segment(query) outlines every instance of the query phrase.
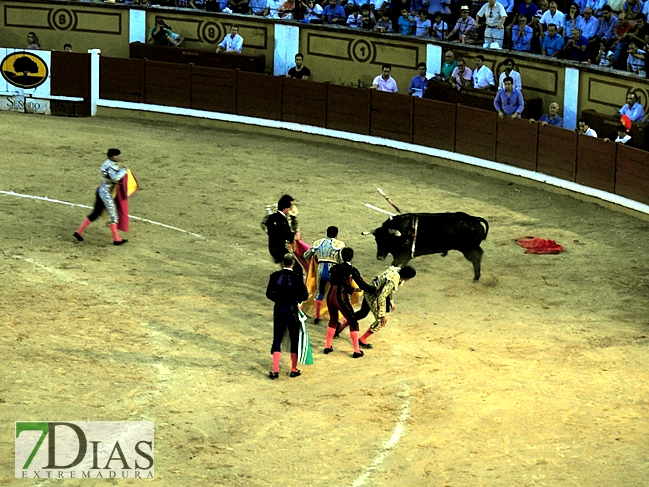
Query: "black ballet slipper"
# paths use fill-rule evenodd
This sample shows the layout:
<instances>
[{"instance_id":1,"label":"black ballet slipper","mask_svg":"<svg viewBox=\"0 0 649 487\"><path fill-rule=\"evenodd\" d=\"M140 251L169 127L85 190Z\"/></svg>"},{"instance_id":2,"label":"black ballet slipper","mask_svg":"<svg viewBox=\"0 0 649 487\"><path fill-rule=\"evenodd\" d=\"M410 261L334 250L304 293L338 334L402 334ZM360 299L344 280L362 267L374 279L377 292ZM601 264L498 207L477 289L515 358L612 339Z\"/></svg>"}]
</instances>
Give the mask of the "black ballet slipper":
<instances>
[{"instance_id":1,"label":"black ballet slipper","mask_svg":"<svg viewBox=\"0 0 649 487\"><path fill-rule=\"evenodd\" d=\"M334 351L334 349L332 348L325 348L324 350L324 354L328 354Z\"/></svg>"},{"instance_id":2,"label":"black ballet slipper","mask_svg":"<svg viewBox=\"0 0 649 487\"><path fill-rule=\"evenodd\" d=\"M273 380L278 379L279 375L279 373L277 372L271 372L273 371L269 372L269 378Z\"/></svg>"},{"instance_id":3,"label":"black ballet slipper","mask_svg":"<svg viewBox=\"0 0 649 487\"><path fill-rule=\"evenodd\" d=\"M115 241L112 243L116 246L122 245L127 243L128 241L127 239L123 239L119 241Z\"/></svg>"},{"instance_id":4,"label":"black ballet slipper","mask_svg":"<svg viewBox=\"0 0 649 487\"><path fill-rule=\"evenodd\" d=\"M359 340L359 345L361 348L368 349L372 349L373 347L373 345L369 343L363 343L363 342Z\"/></svg>"},{"instance_id":5,"label":"black ballet slipper","mask_svg":"<svg viewBox=\"0 0 649 487\"><path fill-rule=\"evenodd\" d=\"M74 236L76 240L80 242L84 241L84 239L78 232L74 232L73 236Z\"/></svg>"},{"instance_id":6,"label":"black ballet slipper","mask_svg":"<svg viewBox=\"0 0 649 487\"><path fill-rule=\"evenodd\" d=\"M352 356L354 358L359 358L364 356L364 352L362 351L358 352L354 352Z\"/></svg>"},{"instance_id":7,"label":"black ballet slipper","mask_svg":"<svg viewBox=\"0 0 649 487\"><path fill-rule=\"evenodd\" d=\"M301 371L299 370L295 370L297 371L291 371L289 375L292 378L297 377L301 375Z\"/></svg>"}]
</instances>

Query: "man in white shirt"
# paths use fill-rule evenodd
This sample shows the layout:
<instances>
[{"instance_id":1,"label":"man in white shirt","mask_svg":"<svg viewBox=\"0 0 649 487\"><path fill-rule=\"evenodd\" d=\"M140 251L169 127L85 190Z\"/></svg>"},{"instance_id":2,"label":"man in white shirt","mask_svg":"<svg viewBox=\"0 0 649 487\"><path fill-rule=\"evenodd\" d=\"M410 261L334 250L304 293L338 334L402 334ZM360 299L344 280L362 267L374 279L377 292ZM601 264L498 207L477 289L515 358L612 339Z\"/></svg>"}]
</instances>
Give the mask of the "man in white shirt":
<instances>
[{"instance_id":1,"label":"man in white shirt","mask_svg":"<svg viewBox=\"0 0 649 487\"><path fill-rule=\"evenodd\" d=\"M541 17L540 22L543 33L547 31L548 26L551 24L555 24L557 27L557 31L560 35L564 36L564 31L563 27L565 22L565 15L561 12L557 10L557 4L554 0L549 3L549 8Z\"/></svg>"},{"instance_id":2,"label":"man in white shirt","mask_svg":"<svg viewBox=\"0 0 649 487\"><path fill-rule=\"evenodd\" d=\"M232 25L230 34L225 36L222 42L218 44L216 51L218 53L223 51L228 52L234 52L241 53L242 48L243 44L243 39L238 33L239 29L237 25Z\"/></svg>"},{"instance_id":3,"label":"man in white shirt","mask_svg":"<svg viewBox=\"0 0 649 487\"><path fill-rule=\"evenodd\" d=\"M507 13L503 5L494 0L488 0L477 13L476 20L478 27L481 25L480 19L484 17L486 25L483 48L489 48L494 41L502 50L504 37L504 25L507 18Z\"/></svg>"},{"instance_id":4,"label":"man in white shirt","mask_svg":"<svg viewBox=\"0 0 649 487\"><path fill-rule=\"evenodd\" d=\"M514 70L515 62L512 58L508 58L504 60L505 67L505 71L502 72L499 77L499 82L498 89L504 89L504 79L507 77L512 77L514 85L514 89L522 91L522 82L520 74Z\"/></svg>"},{"instance_id":5,"label":"man in white shirt","mask_svg":"<svg viewBox=\"0 0 649 487\"><path fill-rule=\"evenodd\" d=\"M597 138L597 133L591 128L590 127L590 123L588 119L582 118L578 120L578 124L577 133L581 135L584 135Z\"/></svg>"},{"instance_id":6,"label":"man in white shirt","mask_svg":"<svg viewBox=\"0 0 649 487\"><path fill-rule=\"evenodd\" d=\"M477 55L474 60L476 67L473 72L473 86L475 89L479 89L483 90L492 89L495 87L495 82L493 73L488 67L484 65L484 55Z\"/></svg>"},{"instance_id":7,"label":"man in white shirt","mask_svg":"<svg viewBox=\"0 0 649 487\"><path fill-rule=\"evenodd\" d=\"M391 64L384 64L382 67L382 74L376 77L373 81L371 88L381 91L396 93L398 92L397 82L390 76L391 70Z\"/></svg>"}]
</instances>

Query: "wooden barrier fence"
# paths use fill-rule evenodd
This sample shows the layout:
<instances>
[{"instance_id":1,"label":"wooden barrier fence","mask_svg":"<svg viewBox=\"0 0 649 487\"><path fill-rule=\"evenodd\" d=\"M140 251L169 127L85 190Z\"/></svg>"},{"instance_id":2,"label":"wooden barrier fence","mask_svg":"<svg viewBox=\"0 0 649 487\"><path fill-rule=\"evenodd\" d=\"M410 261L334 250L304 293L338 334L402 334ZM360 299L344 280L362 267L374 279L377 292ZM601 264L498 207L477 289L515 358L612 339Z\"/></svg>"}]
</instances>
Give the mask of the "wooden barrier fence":
<instances>
[{"instance_id":1,"label":"wooden barrier fence","mask_svg":"<svg viewBox=\"0 0 649 487\"><path fill-rule=\"evenodd\" d=\"M138 59L101 58L100 98L197 109L296 123L385 138L464 154L538 172L624 196L649 205L649 160L647 152L600 139L578 135L572 131L522 120L499 119L496 112L451 103L356 88L246 72L167 63Z\"/></svg>"}]
</instances>

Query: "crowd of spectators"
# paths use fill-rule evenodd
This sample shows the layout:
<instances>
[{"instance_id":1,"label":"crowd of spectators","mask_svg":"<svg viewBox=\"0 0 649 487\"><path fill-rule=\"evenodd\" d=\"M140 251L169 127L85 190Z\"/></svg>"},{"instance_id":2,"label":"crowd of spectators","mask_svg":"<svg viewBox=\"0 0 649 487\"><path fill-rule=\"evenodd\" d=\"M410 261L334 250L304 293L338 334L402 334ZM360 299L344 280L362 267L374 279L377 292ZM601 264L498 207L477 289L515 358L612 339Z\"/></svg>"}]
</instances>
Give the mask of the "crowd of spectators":
<instances>
[{"instance_id":1,"label":"crowd of spectators","mask_svg":"<svg viewBox=\"0 0 649 487\"><path fill-rule=\"evenodd\" d=\"M640 76L646 76L645 63L646 46L649 41L649 26L646 21L649 10L649 0L515 0L180 0L146 0L147 4L259 16L309 23L326 24L356 29L477 45L490 48L536 53L541 55L631 72ZM139 0L123 0L127 3Z\"/></svg>"}]
</instances>

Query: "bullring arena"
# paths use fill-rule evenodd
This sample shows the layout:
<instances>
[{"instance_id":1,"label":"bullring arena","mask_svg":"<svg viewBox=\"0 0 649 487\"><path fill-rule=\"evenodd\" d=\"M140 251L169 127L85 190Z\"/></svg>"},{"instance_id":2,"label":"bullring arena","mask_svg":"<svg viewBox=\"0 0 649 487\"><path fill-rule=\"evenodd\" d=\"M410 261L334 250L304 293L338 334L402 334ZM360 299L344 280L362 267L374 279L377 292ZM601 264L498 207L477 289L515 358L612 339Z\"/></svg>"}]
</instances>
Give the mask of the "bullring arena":
<instances>
[{"instance_id":1,"label":"bullring arena","mask_svg":"<svg viewBox=\"0 0 649 487\"><path fill-rule=\"evenodd\" d=\"M0 122L5 149L0 157L0 270L1 276L0 483L10 485L87 485L82 481L13 480L13 441L15 420L155 421L156 473L151 485L170 486L537 486L646 486L649 475L649 317L648 216L541 184L422 155L258 127L103 109L96 118L82 119L1 113ZM265 207L286 192L296 197L304 239L309 243L323 236L327 225L339 225L341 239L356 250L355 265L368 277L385 269L389 262L377 262L374 240L360 234L381 224L385 217L364 207L364 202L386 207L374 187L381 186L404 211L461 211L486 218L490 224L480 282L473 284L471 265L457 252L414 259L418 275L397 292L397 308L362 359L352 360L348 332L334 343L335 353L323 355L325 324L308 323L316 362L295 379L288 378L288 357L284 354L279 381L269 381L272 305L264 295L269 274L275 270L260 223ZM98 222L86 231L86 241L78 244L71 235L89 210L75 205L91 205L106 148L120 147L124 163L133 170L142 188L129 202L132 219L128 246L113 247L108 229ZM557 240L566 250L559 255L527 255L513 240L526 234ZM49 198L60 202L19 197L6 192ZM119 480L116 485L136 485L136 480Z\"/></svg>"}]
</instances>

